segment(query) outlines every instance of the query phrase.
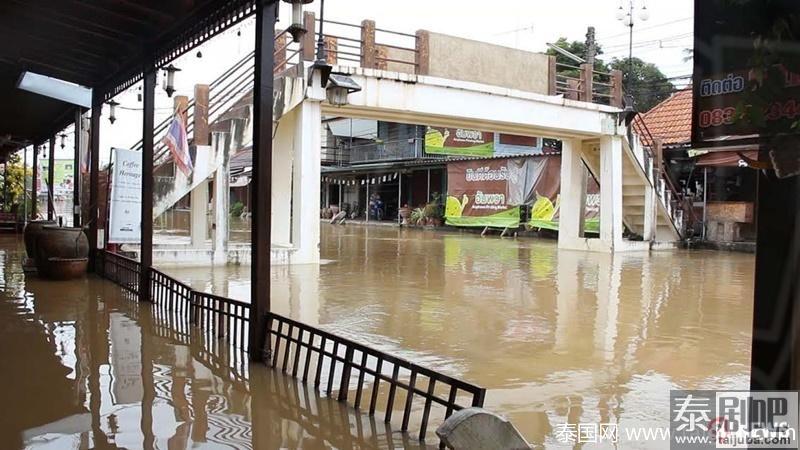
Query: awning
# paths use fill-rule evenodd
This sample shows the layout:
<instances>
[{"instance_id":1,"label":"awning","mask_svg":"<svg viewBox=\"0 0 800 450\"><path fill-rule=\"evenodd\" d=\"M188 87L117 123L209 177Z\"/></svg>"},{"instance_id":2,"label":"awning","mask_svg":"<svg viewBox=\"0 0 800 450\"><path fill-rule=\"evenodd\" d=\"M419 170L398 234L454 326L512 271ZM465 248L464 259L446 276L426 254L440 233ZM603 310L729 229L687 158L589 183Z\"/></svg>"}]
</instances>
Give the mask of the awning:
<instances>
[{"instance_id":1,"label":"awning","mask_svg":"<svg viewBox=\"0 0 800 450\"><path fill-rule=\"evenodd\" d=\"M714 151L701 155L695 159L696 166L732 167L747 167L747 165L739 154L743 155L749 159L758 160L758 150L744 150L742 151Z\"/></svg>"}]
</instances>

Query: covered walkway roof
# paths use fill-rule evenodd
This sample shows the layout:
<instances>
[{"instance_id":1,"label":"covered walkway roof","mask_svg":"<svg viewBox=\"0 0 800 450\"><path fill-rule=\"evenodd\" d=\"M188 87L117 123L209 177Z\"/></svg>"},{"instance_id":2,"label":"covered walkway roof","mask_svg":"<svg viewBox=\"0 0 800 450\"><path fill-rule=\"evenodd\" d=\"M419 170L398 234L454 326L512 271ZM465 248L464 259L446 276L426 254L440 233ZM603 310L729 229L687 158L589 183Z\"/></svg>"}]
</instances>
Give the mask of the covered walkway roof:
<instances>
[{"instance_id":1,"label":"covered walkway roof","mask_svg":"<svg viewBox=\"0 0 800 450\"><path fill-rule=\"evenodd\" d=\"M17 82L23 72L30 71L94 89L98 102L107 100L138 81L146 64L163 65L245 18L253 12L255 0L10 0L0 4L0 31L4 44L0 48L0 129L0 159L26 145L42 142L73 121L74 105L18 89Z\"/></svg>"}]
</instances>

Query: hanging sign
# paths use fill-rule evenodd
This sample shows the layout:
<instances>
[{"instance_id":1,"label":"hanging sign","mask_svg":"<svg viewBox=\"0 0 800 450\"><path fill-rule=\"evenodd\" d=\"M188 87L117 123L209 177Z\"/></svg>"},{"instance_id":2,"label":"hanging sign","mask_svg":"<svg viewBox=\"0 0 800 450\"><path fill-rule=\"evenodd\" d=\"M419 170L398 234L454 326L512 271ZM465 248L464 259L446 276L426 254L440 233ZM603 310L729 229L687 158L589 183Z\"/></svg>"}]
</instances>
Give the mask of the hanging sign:
<instances>
[{"instance_id":1,"label":"hanging sign","mask_svg":"<svg viewBox=\"0 0 800 450\"><path fill-rule=\"evenodd\" d=\"M113 155L114 161L112 174L109 229L109 243L139 243L141 231L141 211L142 153L125 149L113 148Z\"/></svg>"}]
</instances>

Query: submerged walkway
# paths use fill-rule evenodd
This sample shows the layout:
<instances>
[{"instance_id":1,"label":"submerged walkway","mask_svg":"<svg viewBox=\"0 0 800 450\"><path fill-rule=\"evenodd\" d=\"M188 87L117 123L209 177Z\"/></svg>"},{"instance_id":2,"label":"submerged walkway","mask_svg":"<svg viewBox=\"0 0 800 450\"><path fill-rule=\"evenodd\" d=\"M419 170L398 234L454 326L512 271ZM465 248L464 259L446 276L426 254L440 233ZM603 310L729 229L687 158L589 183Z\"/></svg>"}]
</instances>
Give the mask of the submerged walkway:
<instances>
[{"instance_id":1,"label":"submerged walkway","mask_svg":"<svg viewBox=\"0 0 800 450\"><path fill-rule=\"evenodd\" d=\"M133 302L124 291L112 283L93 276L78 281L54 282L23 274L20 262L24 252L20 237L0 236L0 355L0 384L6 410L0 423L0 441L5 449L24 448L48 448L71 449L106 448L182 449L195 448L271 449L276 448L418 448L422 444L384 424L382 420L359 414L345 404L320 396L311 388L268 367L245 363L239 355L223 350L209 351L210 346L199 333L181 334L165 324L163 318L152 306Z\"/></svg>"}]
</instances>

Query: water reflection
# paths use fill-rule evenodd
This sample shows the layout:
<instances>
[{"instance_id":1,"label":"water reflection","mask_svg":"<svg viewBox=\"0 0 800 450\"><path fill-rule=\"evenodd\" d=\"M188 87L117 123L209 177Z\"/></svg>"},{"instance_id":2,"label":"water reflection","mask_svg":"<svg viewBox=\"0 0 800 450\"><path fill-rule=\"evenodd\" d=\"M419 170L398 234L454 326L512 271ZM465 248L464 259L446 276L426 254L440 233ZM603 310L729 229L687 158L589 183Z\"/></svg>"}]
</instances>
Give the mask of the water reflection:
<instances>
[{"instance_id":1,"label":"water reflection","mask_svg":"<svg viewBox=\"0 0 800 450\"><path fill-rule=\"evenodd\" d=\"M754 262L753 256L705 251L677 251L650 254L608 255L556 250L555 242L519 239L482 238L476 235L390 228L322 226L322 258L333 262L319 266L274 267L272 274L274 289L273 306L277 311L386 350L488 387L487 407L509 416L531 442L556 446L552 428L564 422L611 422L626 426L668 426L668 390L678 388L747 388ZM245 300L249 299L249 268L230 268L217 272L209 279L207 270L171 270L172 274L199 284L193 286Z\"/></svg>"},{"instance_id":2,"label":"water reflection","mask_svg":"<svg viewBox=\"0 0 800 450\"><path fill-rule=\"evenodd\" d=\"M294 380L260 366L237 363L242 355L223 349L212 353L202 335L170 322L174 319L126 298L115 285L95 278L74 282L46 282L21 274L21 250L14 237L0 237L1 292L0 297L0 320L3 324L0 339L0 374L4 386L2 399L6 410L0 423L0 440L5 448L66 449L113 448L173 449L204 448L262 449L293 448L391 448L402 443L402 437L384 424L355 413L338 402L319 397Z\"/></svg>"}]
</instances>

